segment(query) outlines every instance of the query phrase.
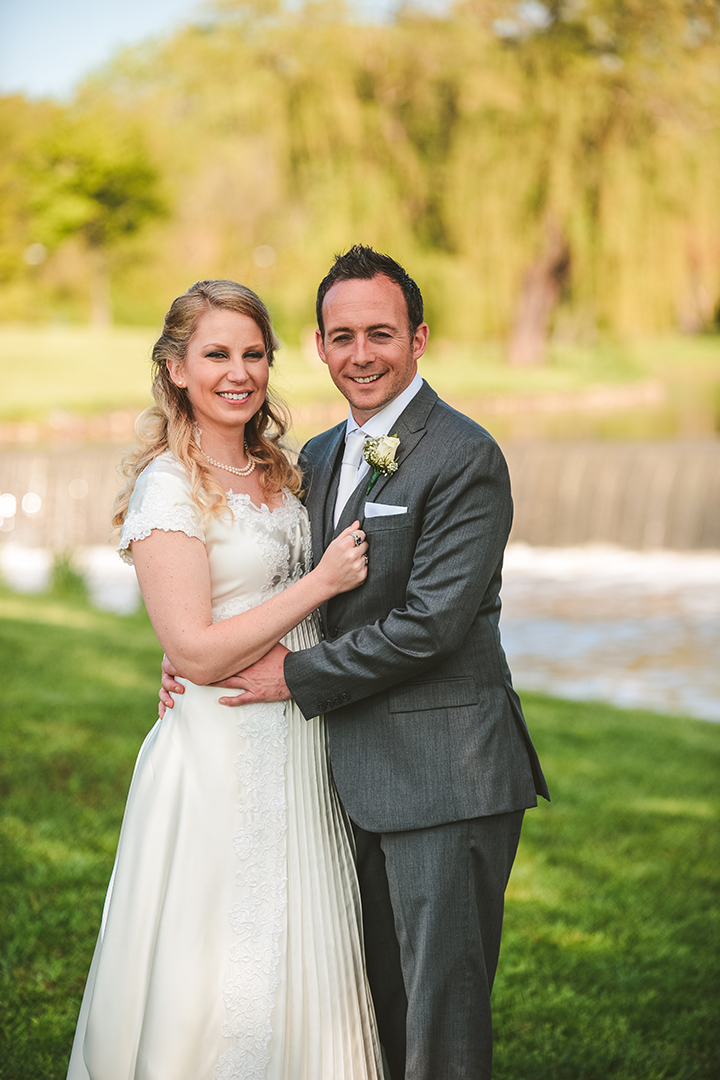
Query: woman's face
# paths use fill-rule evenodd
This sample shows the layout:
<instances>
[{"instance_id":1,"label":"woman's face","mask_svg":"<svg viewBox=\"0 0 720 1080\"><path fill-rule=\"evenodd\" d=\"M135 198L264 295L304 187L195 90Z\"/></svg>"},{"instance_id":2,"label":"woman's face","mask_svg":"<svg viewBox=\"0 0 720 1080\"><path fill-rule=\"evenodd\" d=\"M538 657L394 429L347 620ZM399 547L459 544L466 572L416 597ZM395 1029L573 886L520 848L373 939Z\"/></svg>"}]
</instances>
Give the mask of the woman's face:
<instances>
[{"instance_id":1,"label":"woman's face","mask_svg":"<svg viewBox=\"0 0 720 1080\"><path fill-rule=\"evenodd\" d=\"M250 317L222 308L211 308L203 314L189 343L184 361L167 360L170 376L177 385L186 387L196 421L202 430L228 434L244 426L261 407L265 399L268 384L269 368L263 336L256 322Z\"/></svg>"}]
</instances>

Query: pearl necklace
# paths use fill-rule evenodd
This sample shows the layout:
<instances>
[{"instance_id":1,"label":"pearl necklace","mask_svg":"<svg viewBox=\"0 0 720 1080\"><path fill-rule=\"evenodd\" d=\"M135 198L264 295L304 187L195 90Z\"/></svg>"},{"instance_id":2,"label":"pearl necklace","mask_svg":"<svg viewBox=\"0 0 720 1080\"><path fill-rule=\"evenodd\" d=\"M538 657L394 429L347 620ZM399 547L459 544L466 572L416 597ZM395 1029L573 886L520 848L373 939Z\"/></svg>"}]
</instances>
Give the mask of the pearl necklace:
<instances>
[{"instance_id":1,"label":"pearl necklace","mask_svg":"<svg viewBox=\"0 0 720 1080\"><path fill-rule=\"evenodd\" d=\"M250 457L247 451L247 445L244 441L244 451L248 459L248 464L241 468L225 464L216 460L209 456L200 448L202 455L209 464L238 476L243 477L249 476L254 470L256 466L256 459Z\"/></svg>"}]
</instances>

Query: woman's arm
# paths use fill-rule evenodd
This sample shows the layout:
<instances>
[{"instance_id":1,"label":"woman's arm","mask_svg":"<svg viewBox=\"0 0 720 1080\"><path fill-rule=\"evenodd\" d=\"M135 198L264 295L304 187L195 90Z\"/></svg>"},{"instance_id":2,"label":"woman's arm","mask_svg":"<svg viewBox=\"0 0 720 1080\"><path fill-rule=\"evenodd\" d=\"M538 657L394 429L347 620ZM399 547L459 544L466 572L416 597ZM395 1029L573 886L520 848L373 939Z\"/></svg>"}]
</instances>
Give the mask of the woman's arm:
<instances>
[{"instance_id":1,"label":"woman's arm","mask_svg":"<svg viewBox=\"0 0 720 1080\"><path fill-rule=\"evenodd\" d=\"M132 554L142 595L155 632L166 654L183 677L202 685L219 681L259 659L288 632L321 604L339 593L351 590L363 582L367 573L365 558L367 543L356 544L352 534L359 532L359 522L355 522L329 546L318 567L282 592L247 612L213 624L211 610L211 589L208 559L203 543L180 532L153 530L148 537L132 542Z\"/></svg>"}]
</instances>

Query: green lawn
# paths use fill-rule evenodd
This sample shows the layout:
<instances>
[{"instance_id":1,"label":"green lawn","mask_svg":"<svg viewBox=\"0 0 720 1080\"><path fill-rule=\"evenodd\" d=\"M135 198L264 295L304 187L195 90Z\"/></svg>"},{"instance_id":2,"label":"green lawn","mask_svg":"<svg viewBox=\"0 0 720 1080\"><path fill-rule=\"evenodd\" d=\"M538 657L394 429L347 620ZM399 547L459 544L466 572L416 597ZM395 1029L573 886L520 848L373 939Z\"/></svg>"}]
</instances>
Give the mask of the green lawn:
<instances>
[{"instance_id":1,"label":"green lawn","mask_svg":"<svg viewBox=\"0 0 720 1080\"><path fill-rule=\"evenodd\" d=\"M527 714L553 791L553 802L529 813L509 891L503 952L494 996L496 1020L496 1080L714 1080L720 1074L718 913L720 726L591 704L574 704L526 694ZM155 715L159 649L144 614L123 618L95 611L73 591L29 598L0 589L0 654L4 676L0 698L2 817L0 821L0 1079L5 1080L63 1080L87 966L90 960L134 756Z\"/></svg>"},{"instance_id":2,"label":"green lawn","mask_svg":"<svg viewBox=\"0 0 720 1080\"><path fill-rule=\"evenodd\" d=\"M645 340L623 345L604 343L591 347L553 345L548 366L529 370L510 369L499 344L457 345L432 338L428 352L421 362L421 372L441 395L482 421L484 399L489 395L520 396L573 393L591 385L627 385L652 379L665 385L669 404L666 408L623 410L619 423L600 434L640 436L674 435L679 424L665 413L683 410L682 434L712 434L720 408L720 336L690 337L669 336L658 340ZM120 409L139 410L149 404L149 354L159 328L117 328L105 331L79 326L34 326L0 325L0 421L46 421L55 410L86 416ZM346 405L308 342L303 351L289 344L282 347L277 356L274 384L296 412L296 442L345 416ZM546 434L587 434L587 419L581 410L580 419L569 423L567 416L558 430L551 426ZM502 417L493 416L491 430L501 436L516 433ZM688 412L710 412L696 421Z\"/></svg>"}]
</instances>

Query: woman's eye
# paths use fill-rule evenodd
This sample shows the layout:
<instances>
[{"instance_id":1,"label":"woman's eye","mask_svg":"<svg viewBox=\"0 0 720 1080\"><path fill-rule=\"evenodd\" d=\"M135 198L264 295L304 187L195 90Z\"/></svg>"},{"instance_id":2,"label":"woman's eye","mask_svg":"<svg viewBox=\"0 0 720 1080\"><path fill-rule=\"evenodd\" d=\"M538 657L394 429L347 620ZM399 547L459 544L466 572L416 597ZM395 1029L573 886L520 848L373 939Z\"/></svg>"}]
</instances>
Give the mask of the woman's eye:
<instances>
[{"instance_id":1,"label":"woman's eye","mask_svg":"<svg viewBox=\"0 0 720 1080\"><path fill-rule=\"evenodd\" d=\"M207 353L206 356L209 358L222 360L227 359L227 354L218 350L214 350Z\"/></svg>"},{"instance_id":2,"label":"woman's eye","mask_svg":"<svg viewBox=\"0 0 720 1080\"><path fill-rule=\"evenodd\" d=\"M261 360L265 357L265 353L262 351L252 351L244 354L244 359L251 360Z\"/></svg>"}]
</instances>

